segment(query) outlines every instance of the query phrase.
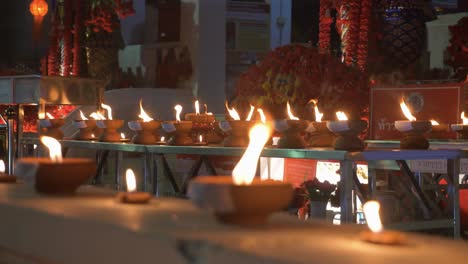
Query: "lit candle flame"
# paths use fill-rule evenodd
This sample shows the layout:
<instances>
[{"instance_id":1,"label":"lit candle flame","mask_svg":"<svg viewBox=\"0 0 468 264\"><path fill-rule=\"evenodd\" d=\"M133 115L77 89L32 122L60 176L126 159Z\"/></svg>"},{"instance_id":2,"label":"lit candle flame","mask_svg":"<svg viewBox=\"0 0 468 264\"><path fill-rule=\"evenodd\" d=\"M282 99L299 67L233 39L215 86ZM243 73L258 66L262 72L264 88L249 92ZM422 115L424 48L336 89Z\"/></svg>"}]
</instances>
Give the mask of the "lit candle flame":
<instances>
[{"instance_id":1,"label":"lit candle flame","mask_svg":"<svg viewBox=\"0 0 468 264\"><path fill-rule=\"evenodd\" d=\"M379 202L375 201L367 201L363 206L363 211L365 215L366 221L369 228L372 232L380 232L383 230L383 226L379 215L380 206Z\"/></svg>"},{"instance_id":2,"label":"lit candle flame","mask_svg":"<svg viewBox=\"0 0 468 264\"><path fill-rule=\"evenodd\" d=\"M291 111L291 108L289 102L287 102L287 111L288 115L291 120L299 120L299 118L293 115Z\"/></svg>"},{"instance_id":3,"label":"lit candle flame","mask_svg":"<svg viewBox=\"0 0 468 264\"><path fill-rule=\"evenodd\" d=\"M430 120L431 124L434 126L436 126L440 124L435 120Z\"/></svg>"},{"instance_id":4,"label":"lit candle flame","mask_svg":"<svg viewBox=\"0 0 468 264\"><path fill-rule=\"evenodd\" d=\"M48 119L54 119L54 116L47 112L46 111L46 115Z\"/></svg>"},{"instance_id":5,"label":"lit candle flame","mask_svg":"<svg viewBox=\"0 0 468 264\"><path fill-rule=\"evenodd\" d=\"M81 110L78 112L80 112L80 116L81 120L88 120L88 118L86 118Z\"/></svg>"},{"instance_id":6,"label":"lit candle flame","mask_svg":"<svg viewBox=\"0 0 468 264\"><path fill-rule=\"evenodd\" d=\"M410 121L416 121L416 119L411 113L411 112L403 100L402 102L401 100L400 105L401 109L406 118Z\"/></svg>"},{"instance_id":7,"label":"lit candle flame","mask_svg":"<svg viewBox=\"0 0 468 264\"><path fill-rule=\"evenodd\" d=\"M203 142L203 138L202 135L199 135L199 142L202 143Z\"/></svg>"},{"instance_id":8,"label":"lit candle flame","mask_svg":"<svg viewBox=\"0 0 468 264\"><path fill-rule=\"evenodd\" d=\"M199 102L197 99L195 102L195 111L198 116L200 113L200 109Z\"/></svg>"},{"instance_id":9,"label":"lit candle flame","mask_svg":"<svg viewBox=\"0 0 468 264\"><path fill-rule=\"evenodd\" d=\"M461 117L463 125L468 125L468 118L465 117L464 110L461 114Z\"/></svg>"},{"instance_id":10,"label":"lit candle flame","mask_svg":"<svg viewBox=\"0 0 468 264\"><path fill-rule=\"evenodd\" d=\"M228 102L225 102L225 106L228 111L229 114L233 120L240 120L240 117L236 110L234 108L230 109L227 103Z\"/></svg>"},{"instance_id":11,"label":"lit candle flame","mask_svg":"<svg viewBox=\"0 0 468 264\"><path fill-rule=\"evenodd\" d=\"M5 173L6 168L5 165L4 161L2 160L0 160L0 173Z\"/></svg>"},{"instance_id":12,"label":"lit candle flame","mask_svg":"<svg viewBox=\"0 0 468 264\"><path fill-rule=\"evenodd\" d=\"M49 155L51 160L55 162L60 162L63 160L62 156L62 152L60 143L54 138L46 136L42 136L40 139L43 144L49 149Z\"/></svg>"},{"instance_id":13,"label":"lit candle flame","mask_svg":"<svg viewBox=\"0 0 468 264\"><path fill-rule=\"evenodd\" d=\"M108 114L108 119L111 120L113 119L112 114L112 110L110 106L105 104L101 103L101 107L105 109L106 109L106 110Z\"/></svg>"},{"instance_id":14,"label":"lit candle flame","mask_svg":"<svg viewBox=\"0 0 468 264\"><path fill-rule=\"evenodd\" d=\"M121 138L121 139L125 139L125 134L123 132L120 134Z\"/></svg>"},{"instance_id":15,"label":"lit candle flame","mask_svg":"<svg viewBox=\"0 0 468 264\"><path fill-rule=\"evenodd\" d=\"M343 112L342 111L338 111L337 113L336 111L336 115L338 119L338 120L343 121L348 120L348 119L347 115Z\"/></svg>"},{"instance_id":16,"label":"lit candle flame","mask_svg":"<svg viewBox=\"0 0 468 264\"><path fill-rule=\"evenodd\" d=\"M177 121L181 121L180 119L180 115L182 111L182 107L181 105L177 105L173 108L176 110L176 119Z\"/></svg>"},{"instance_id":17,"label":"lit candle flame","mask_svg":"<svg viewBox=\"0 0 468 264\"><path fill-rule=\"evenodd\" d=\"M248 115L246 119L246 121L250 121L253 115L255 108L254 106L250 105L250 110Z\"/></svg>"},{"instance_id":18,"label":"lit candle flame","mask_svg":"<svg viewBox=\"0 0 468 264\"><path fill-rule=\"evenodd\" d=\"M91 137L94 138L95 138L94 132L92 135L91 133Z\"/></svg>"},{"instance_id":19,"label":"lit candle flame","mask_svg":"<svg viewBox=\"0 0 468 264\"><path fill-rule=\"evenodd\" d=\"M165 137L163 135L160 139L161 142L164 142L165 141Z\"/></svg>"},{"instance_id":20,"label":"lit candle flame","mask_svg":"<svg viewBox=\"0 0 468 264\"><path fill-rule=\"evenodd\" d=\"M308 102L312 102L314 104L315 120L316 122L320 122L322 121L323 113L320 113L319 109L318 108L318 100L316 99L312 99Z\"/></svg>"},{"instance_id":21,"label":"lit candle flame","mask_svg":"<svg viewBox=\"0 0 468 264\"><path fill-rule=\"evenodd\" d=\"M142 106L142 101L141 98L139 103L140 107L140 114L137 116L143 120L143 122L148 122L154 120L154 119L147 115L147 114L144 110Z\"/></svg>"},{"instance_id":22,"label":"lit candle flame","mask_svg":"<svg viewBox=\"0 0 468 264\"><path fill-rule=\"evenodd\" d=\"M91 114L90 113L90 117L96 120L105 120L105 117L99 112L95 112Z\"/></svg>"},{"instance_id":23,"label":"lit candle flame","mask_svg":"<svg viewBox=\"0 0 468 264\"><path fill-rule=\"evenodd\" d=\"M135 192L136 190L136 182L135 175L132 169L127 169L126 172L126 179L127 191L130 192Z\"/></svg>"},{"instance_id":24,"label":"lit candle flame","mask_svg":"<svg viewBox=\"0 0 468 264\"><path fill-rule=\"evenodd\" d=\"M260 118L262 122L262 123L266 123L266 117L262 109L260 108L257 109L257 110L260 116Z\"/></svg>"},{"instance_id":25,"label":"lit candle flame","mask_svg":"<svg viewBox=\"0 0 468 264\"><path fill-rule=\"evenodd\" d=\"M270 132L267 126L263 124L257 124L250 130L249 135L250 142L247 148L240 160L235 167L232 173L234 184L239 185L250 185L254 178L256 173L258 160L264 146L268 140L270 135Z\"/></svg>"}]
</instances>

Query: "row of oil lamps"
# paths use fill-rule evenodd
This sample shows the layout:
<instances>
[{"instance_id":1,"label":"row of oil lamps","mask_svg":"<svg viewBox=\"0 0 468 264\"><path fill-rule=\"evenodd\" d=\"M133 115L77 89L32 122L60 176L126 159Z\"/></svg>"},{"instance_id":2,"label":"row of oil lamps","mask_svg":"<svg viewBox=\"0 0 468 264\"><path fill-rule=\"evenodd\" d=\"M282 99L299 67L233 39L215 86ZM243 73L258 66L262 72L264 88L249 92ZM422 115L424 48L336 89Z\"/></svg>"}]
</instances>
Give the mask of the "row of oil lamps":
<instances>
[{"instance_id":1,"label":"row of oil lamps","mask_svg":"<svg viewBox=\"0 0 468 264\"><path fill-rule=\"evenodd\" d=\"M253 228L264 226L272 213L286 209L293 197L293 189L290 183L270 180L263 181L255 177L259 158L262 150L270 138L271 129L263 123L258 123L249 130L249 143L243 155L230 176L206 176L193 179L189 184L188 195L194 204L204 209L210 209L218 220L223 223ZM96 168L95 162L90 159L62 157L60 142L51 137L42 136L41 141L49 150L50 158L22 158L17 161L14 174L27 183L32 183L38 192L52 195L69 195L74 193L78 187L94 175ZM379 204L374 201L364 204L364 210L370 231L362 231L359 237L364 241L381 244L406 244L406 238L404 234L390 231L384 231L379 216ZM132 170L128 169L126 173L126 180L127 192L119 192L114 199L119 203L141 204L157 202L157 198L153 198L149 193L137 192L135 176ZM9 175L0 175L0 182L13 184L17 183L16 177Z\"/></svg>"},{"instance_id":2,"label":"row of oil lamps","mask_svg":"<svg viewBox=\"0 0 468 264\"><path fill-rule=\"evenodd\" d=\"M140 109L139 120L128 122L128 127L136 133L131 139L134 144L168 144L180 146L195 145L205 145L209 143L222 143L227 147L245 147L248 143L248 131L256 122L263 122L276 130L280 135L278 140L271 139L266 143L276 145L280 148L331 147L340 150L362 150L365 146L359 136L367 127L367 122L363 120L348 120L346 114L340 111L336 113L338 121L322 121L323 114L319 110L317 106L317 100L313 100L316 121L299 120L292 112L288 102L287 107L288 119L267 121L261 108L256 109L260 117L260 121L252 120L255 109L252 105L246 119L242 121L236 110L225 105L231 120L217 123L213 114L207 112L205 104L205 113L200 113L198 99L195 103L195 113L187 113L183 122L180 118L183 107L177 104L174 108L176 112L176 121L161 121L152 119L144 110L140 99ZM80 110L80 117L73 122L74 126L79 129L73 138L79 140L98 140L106 142L116 142L129 141L118 131L124 124L124 120L113 119L111 107L102 103L102 108L107 111L107 117L99 112L93 112L88 120ZM448 130L445 125L440 125L435 121L417 120L402 100L400 106L403 113L409 120L395 121L395 128L404 135L400 145L401 149L425 149L430 145L424 135L431 130L437 132ZM41 134L59 139L63 138L63 132L59 129L64 123L64 119L55 119L47 113L48 118L39 120ZM456 124L451 126L452 130L459 132L462 138L468 138L468 121L462 112L463 124ZM159 132L161 128L169 137L160 136ZM223 139L222 132L228 136Z\"/></svg>"}]
</instances>

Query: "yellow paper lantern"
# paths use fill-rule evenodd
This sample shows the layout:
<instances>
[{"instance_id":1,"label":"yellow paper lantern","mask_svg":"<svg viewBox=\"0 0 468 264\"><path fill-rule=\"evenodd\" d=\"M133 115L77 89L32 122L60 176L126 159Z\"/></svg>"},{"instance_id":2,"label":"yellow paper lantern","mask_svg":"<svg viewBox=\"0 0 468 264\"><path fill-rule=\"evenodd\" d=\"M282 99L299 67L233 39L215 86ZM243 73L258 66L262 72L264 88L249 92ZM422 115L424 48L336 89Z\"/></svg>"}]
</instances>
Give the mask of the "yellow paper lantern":
<instances>
[{"instance_id":1,"label":"yellow paper lantern","mask_svg":"<svg viewBox=\"0 0 468 264\"><path fill-rule=\"evenodd\" d=\"M33 0L30 5L30 8L29 8L32 15L36 17L42 17L46 15L48 11L48 5L46 1L44 0Z\"/></svg>"}]
</instances>

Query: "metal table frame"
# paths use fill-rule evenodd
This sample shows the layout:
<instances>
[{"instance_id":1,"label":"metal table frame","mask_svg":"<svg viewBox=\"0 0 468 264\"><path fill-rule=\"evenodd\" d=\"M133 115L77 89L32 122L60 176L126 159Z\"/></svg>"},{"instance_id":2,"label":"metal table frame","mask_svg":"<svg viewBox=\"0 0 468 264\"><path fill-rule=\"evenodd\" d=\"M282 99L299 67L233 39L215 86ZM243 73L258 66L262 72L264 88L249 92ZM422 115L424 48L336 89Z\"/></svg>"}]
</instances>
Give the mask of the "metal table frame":
<instances>
[{"instance_id":1,"label":"metal table frame","mask_svg":"<svg viewBox=\"0 0 468 264\"><path fill-rule=\"evenodd\" d=\"M357 188L356 164L360 161L394 160L398 163L403 174L407 180L416 198L424 207L428 206L405 160L425 160L443 159L448 161L448 179L457 179L459 172L458 160L466 156L464 151L454 149L450 150L404 150L394 149L366 150L359 152L350 152L323 148L305 149L288 149L266 148L262 152L261 157L299 158L303 159L326 160L335 160L340 162L341 219L342 223L354 223L353 202L353 189L364 200L372 198L372 192L363 195ZM128 143L114 143L68 140L61 140L62 146L66 148L83 148L94 149L104 152L117 151L117 168L116 183L120 184L122 172L120 165L124 152L136 152L144 155L145 164L144 172L143 187L146 191L146 185L151 175L153 179L153 193L157 188L157 180L156 159L160 159L167 176L176 191L181 189L177 184L167 162L165 155L170 154L182 154L199 156L192 169L190 177L194 177L202 163L209 164L209 156L241 156L246 148L230 148L218 146L181 146L139 145ZM443 223L453 226L454 237L460 237L459 190L458 181L453 180L449 182L453 211L453 219ZM38 144L38 139L23 140L22 144ZM375 179L370 173L369 182L371 191L375 185ZM105 161L104 157L98 160L98 168ZM216 175L214 168L209 169ZM185 181L181 190L186 187Z\"/></svg>"}]
</instances>

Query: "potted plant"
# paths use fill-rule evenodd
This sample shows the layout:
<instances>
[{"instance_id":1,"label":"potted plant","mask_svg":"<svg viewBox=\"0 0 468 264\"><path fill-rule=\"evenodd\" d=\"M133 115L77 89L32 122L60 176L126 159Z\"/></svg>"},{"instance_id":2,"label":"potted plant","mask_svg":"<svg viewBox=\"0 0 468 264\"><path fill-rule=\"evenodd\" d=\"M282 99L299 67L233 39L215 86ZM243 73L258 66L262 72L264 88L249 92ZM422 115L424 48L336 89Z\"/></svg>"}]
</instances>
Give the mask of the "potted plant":
<instances>
[{"instance_id":1,"label":"potted plant","mask_svg":"<svg viewBox=\"0 0 468 264\"><path fill-rule=\"evenodd\" d=\"M331 183L327 181L321 182L316 178L304 181L300 186L303 190L303 194L307 199L302 209L301 207L299 214L302 215L306 212L308 212L309 216L315 218L322 218L322 219L326 217L326 207L337 187L336 185Z\"/></svg>"}]
</instances>

